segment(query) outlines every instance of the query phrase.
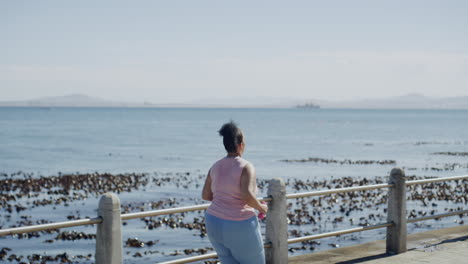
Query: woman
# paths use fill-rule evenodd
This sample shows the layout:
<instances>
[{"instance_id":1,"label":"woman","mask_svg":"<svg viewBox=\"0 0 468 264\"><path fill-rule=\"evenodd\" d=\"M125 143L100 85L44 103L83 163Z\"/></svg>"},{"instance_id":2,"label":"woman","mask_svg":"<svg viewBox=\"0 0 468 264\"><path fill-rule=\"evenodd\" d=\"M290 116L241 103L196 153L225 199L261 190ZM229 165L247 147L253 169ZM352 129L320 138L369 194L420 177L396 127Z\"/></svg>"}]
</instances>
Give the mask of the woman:
<instances>
[{"instance_id":1,"label":"woman","mask_svg":"<svg viewBox=\"0 0 468 264\"><path fill-rule=\"evenodd\" d=\"M255 171L253 165L241 157L245 148L245 140L242 132L235 123L230 122L223 125L219 132L223 139L223 143L227 152L227 156L215 162L209 171L202 192L202 198L212 202L205 215L205 220L208 236L217 253L219 258L223 264L265 264L265 258L262 237L255 209L264 214L268 212L268 207L257 200L256 195L257 189Z\"/></svg>"}]
</instances>

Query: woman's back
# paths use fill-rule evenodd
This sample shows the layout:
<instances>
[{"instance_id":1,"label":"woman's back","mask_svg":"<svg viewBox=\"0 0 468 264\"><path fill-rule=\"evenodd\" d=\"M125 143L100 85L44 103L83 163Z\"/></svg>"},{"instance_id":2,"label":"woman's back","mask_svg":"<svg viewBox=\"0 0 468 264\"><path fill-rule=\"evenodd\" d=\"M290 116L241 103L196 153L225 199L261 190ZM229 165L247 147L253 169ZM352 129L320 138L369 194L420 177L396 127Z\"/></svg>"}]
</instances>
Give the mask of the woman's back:
<instances>
[{"instance_id":1,"label":"woman's back","mask_svg":"<svg viewBox=\"0 0 468 264\"><path fill-rule=\"evenodd\" d=\"M258 201L256 196L257 188L254 167L247 161L241 158L245 148L245 140L242 131L232 121L223 125L218 132L223 138L223 144L227 152L227 157L217 161L210 169L205 181L202 192L202 199L212 202L205 214L205 223L208 236L222 263L265 264L265 259L263 241L258 220L254 208L264 214L268 212L268 207Z\"/></svg>"},{"instance_id":2,"label":"woman's back","mask_svg":"<svg viewBox=\"0 0 468 264\"><path fill-rule=\"evenodd\" d=\"M245 201L241 199L240 179L244 168L249 162L238 156L236 157L226 157L216 162L210 169L211 185L211 189L213 193L213 199L211 204L207 211L209 213L217 217L228 220L241 221L256 215L255 210L251 207L247 205Z\"/></svg>"}]
</instances>

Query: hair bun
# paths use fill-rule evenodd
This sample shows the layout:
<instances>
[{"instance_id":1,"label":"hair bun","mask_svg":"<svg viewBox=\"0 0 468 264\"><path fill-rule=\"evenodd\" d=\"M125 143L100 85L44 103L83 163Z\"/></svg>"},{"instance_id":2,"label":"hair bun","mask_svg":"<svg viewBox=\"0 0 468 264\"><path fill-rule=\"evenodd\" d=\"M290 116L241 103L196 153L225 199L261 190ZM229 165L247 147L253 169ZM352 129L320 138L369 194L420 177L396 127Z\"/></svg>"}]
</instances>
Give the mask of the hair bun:
<instances>
[{"instance_id":1,"label":"hair bun","mask_svg":"<svg viewBox=\"0 0 468 264\"><path fill-rule=\"evenodd\" d=\"M237 124L232 121L229 122L224 124L219 131L218 130L219 135L223 137L223 143L225 148L227 152L235 152L238 145L242 143L243 141L243 135L241 130L237 125Z\"/></svg>"},{"instance_id":2,"label":"hair bun","mask_svg":"<svg viewBox=\"0 0 468 264\"><path fill-rule=\"evenodd\" d=\"M238 131L239 129L236 124L232 121L231 122L224 124L220 130L218 131L220 136L227 137L231 137L235 135Z\"/></svg>"}]
</instances>

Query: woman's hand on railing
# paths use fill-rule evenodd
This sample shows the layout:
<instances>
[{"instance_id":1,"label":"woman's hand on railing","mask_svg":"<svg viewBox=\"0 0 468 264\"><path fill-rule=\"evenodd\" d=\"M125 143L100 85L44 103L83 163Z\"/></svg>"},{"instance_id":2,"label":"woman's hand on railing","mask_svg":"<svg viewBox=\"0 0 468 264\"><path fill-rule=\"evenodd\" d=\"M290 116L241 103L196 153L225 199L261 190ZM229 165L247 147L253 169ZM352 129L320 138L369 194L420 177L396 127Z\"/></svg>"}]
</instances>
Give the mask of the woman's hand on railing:
<instances>
[{"instance_id":1,"label":"woman's hand on railing","mask_svg":"<svg viewBox=\"0 0 468 264\"><path fill-rule=\"evenodd\" d=\"M268 213L268 207L266 203L262 201L259 209L259 216L258 214L259 219L264 219L266 216L267 211Z\"/></svg>"}]
</instances>

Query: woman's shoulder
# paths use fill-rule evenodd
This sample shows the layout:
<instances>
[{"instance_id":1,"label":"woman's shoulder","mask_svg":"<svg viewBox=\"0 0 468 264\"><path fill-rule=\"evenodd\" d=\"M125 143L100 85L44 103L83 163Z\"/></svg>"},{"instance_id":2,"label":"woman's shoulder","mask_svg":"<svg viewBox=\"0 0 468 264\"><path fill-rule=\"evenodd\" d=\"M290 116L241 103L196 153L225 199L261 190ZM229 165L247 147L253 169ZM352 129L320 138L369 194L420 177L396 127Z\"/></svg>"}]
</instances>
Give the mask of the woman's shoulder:
<instances>
[{"instance_id":1,"label":"woman's shoulder","mask_svg":"<svg viewBox=\"0 0 468 264\"><path fill-rule=\"evenodd\" d=\"M222 158L214 162L212 166L211 165L212 168L219 165L220 164L226 161L224 160L227 158Z\"/></svg>"},{"instance_id":2,"label":"woman's shoulder","mask_svg":"<svg viewBox=\"0 0 468 264\"><path fill-rule=\"evenodd\" d=\"M236 157L236 159L239 163L241 167L245 167L248 166L253 168L253 164L247 160L242 158L243 157Z\"/></svg>"},{"instance_id":3,"label":"woman's shoulder","mask_svg":"<svg viewBox=\"0 0 468 264\"><path fill-rule=\"evenodd\" d=\"M239 167L245 168L244 167L248 166L253 168L253 164L247 160L242 158L242 157L237 156L239 157L231 158L233 157L224 157L220 159L213 163L212 168L219 166L222 166L223 164L230 163L237 163Z\"/></svg>"}]
</instances>

